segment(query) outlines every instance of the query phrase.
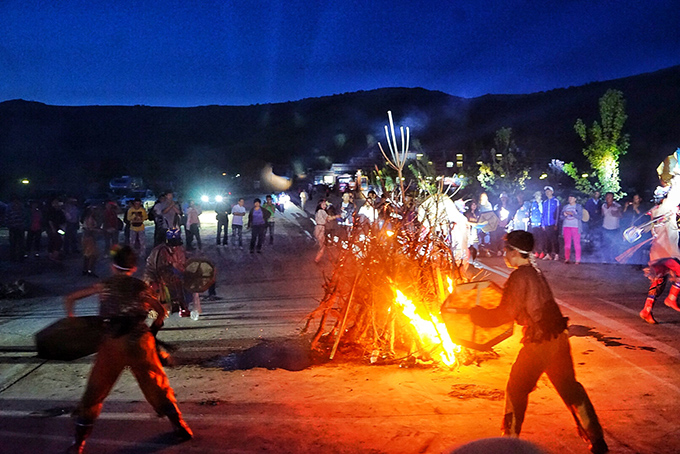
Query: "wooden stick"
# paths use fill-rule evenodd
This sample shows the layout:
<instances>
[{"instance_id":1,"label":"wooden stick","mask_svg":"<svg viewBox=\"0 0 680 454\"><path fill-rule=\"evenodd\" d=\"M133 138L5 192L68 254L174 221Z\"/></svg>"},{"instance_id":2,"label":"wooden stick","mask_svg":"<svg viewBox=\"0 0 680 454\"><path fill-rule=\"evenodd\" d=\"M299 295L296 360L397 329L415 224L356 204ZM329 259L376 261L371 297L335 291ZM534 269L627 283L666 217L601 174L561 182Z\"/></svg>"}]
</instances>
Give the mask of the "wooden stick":
<instances>
[{"instance_id":1,"label":"wooden stick","mask_svg":"<svg viewBox=\"0 0 680 454\"><path fill-rule=\"evenodd\" d=\"M346 304L344 316L335 340L329 359L332 360L336 352L345 327L345 325L349 311L353 297L357 282L359 278L359 272L357 272L350 294L347 304Z\"/></svg>"}]
</instances>

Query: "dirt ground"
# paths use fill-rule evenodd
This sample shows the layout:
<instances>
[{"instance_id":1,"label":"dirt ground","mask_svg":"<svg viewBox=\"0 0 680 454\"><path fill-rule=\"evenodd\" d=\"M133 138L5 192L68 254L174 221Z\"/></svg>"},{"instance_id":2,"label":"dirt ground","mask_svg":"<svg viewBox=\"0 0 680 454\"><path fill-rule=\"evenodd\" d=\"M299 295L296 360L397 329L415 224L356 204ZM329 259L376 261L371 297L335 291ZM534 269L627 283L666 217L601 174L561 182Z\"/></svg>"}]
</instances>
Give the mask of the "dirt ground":
<instances>
[{"instance_id":1,"label":"dirt ground","mask_svg":"<svg viewBox=\"0 0 680 454\"><path fill-rule=\"evenodd\" d=\"M218 300L203 300L203 314L198 321L171 316L158 338L178 346L173 367L166 368L181 408L197 437L181 446L174 443L167 420L156 417L128 371L123 374L107 400L85 452L94 453L216 453L220 452L361 453L445 453L467 442L500 435L504 384L519 346L519 331L495 347L496 357L486 356L481 363L455 367L404 367L337 360L295 371L261 368L227 371L219 367L224 357L268 341L278 344L297 341L306 315L319 304L324 276L330 272L330 263L313 264L315 249L308 215L291 206L277 220L275 242L258 255L230 246L214 246L214 226L206 215L203 228L204 254L219 266ZM600 316L594 296L621 300L646 284L638 270L588 267L563 271L554 263L546 264L556 283L556 294L571 319L572 347L577 376L586 388L601 418L612 453L678 453L680 429L677 423L680 352L673 336L679 332L677 324L664 325L660 335L626 329L633 317L626 309L619 313L606 304L598 303L606 314ZM32 334L63 316L62 294L92 282L79 274L80 261L76 258L57 264L36 260L15 270L3 263L4 280L22 275L36 290L31 298L0 303L0 453L61 453L71 442L72 422L69 416L83 392L92 357L70 362L43 361L34 356ZM577 435L573 420L545 376L532 394L522 436L552 453L587 453L587 448ZM609 296L597 290L598 282L613 279L620 283L615 293ZM96 300L88 299L77 305L78 316L96 313ZM557 283L569 275L576 284L565 289ZM490 270L503 268L498 258L486 261ZM101 275L107 274L103 259L98 266ZM674 315L660 309L660 318ZM494 279L503 282L503 274L494 274Z\"/></svg>"}]
</instances>

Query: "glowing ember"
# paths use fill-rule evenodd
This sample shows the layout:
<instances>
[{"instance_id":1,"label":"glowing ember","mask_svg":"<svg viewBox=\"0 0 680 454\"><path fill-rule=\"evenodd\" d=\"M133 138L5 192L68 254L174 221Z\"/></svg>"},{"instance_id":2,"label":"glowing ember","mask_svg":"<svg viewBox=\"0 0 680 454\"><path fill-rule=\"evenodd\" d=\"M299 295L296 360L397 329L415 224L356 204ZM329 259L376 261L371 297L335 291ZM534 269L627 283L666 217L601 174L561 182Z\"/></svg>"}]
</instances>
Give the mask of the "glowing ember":
<instances>
[{"instance_id":1,"label":"glowing ember","mask_svg":"<svg viewBox=\"0 0 680 454\"><path fill-rule=\"evenodd\" d=\"M455 353L460 352L461 347L453 343L443 322L435 314L429 313L430 320L424 319L416 313L416 307L411 300L406 297L401 291L396 290L396 297L395 302L401 307L403 312L417 332L423 345L430 348L439 347L437 353L440 358L434 358L449 366L455 365Z\"/></svg>"}]
</instances>

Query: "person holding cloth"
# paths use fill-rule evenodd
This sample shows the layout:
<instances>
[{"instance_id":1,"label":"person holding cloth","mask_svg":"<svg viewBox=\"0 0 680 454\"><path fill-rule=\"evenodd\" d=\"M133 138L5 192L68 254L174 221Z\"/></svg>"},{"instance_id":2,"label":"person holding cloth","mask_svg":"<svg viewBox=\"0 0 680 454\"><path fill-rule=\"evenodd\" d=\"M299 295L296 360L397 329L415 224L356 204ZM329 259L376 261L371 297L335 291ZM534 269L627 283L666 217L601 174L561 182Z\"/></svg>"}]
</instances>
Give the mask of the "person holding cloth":
<instances>
[{"instance_id":1,"label":"person holding cloth","mask_svg":"<svg viewBox=\"0 0 680 454\"><path fill-rule=\"evenodd\" d=\"M113 275L102 282L67 295L65 299L65 308L68 316L73 317L75 301L98 294L100 301L99 313L105 320L105 333L80 404L75 411L76 423L75 441L67 452L80 454L84 452L85 443L92 431L93 426L102 409L103 402L125 367L130 367L145 397L159 415L168 417L178 438L182 441L192 439L193 433L182 417L173 391L157 354L155 335L162 325L166 311L143 281L132 276L136 270L137 256L132 248L125 246L115 251L112 267ZM153 310L158 314L150 329L145 323L148 313Z\"/></svg>"},{"instance_id":2,"label":"person holding cloth","mask_svg":"<svg viewBox=\"0 0 680 454\"><path fill-rule=\"evenodd\" d=\"M565 263L570 263L571 245L573 240L575 255L575 263L579 264L581 260L581 237L583 213L583 209L581 205L577 203L575 195L568 195L568 203L562 208L563 227L562 229L564 241L564 245Z\"/></svg>"},{"instance_id":3,"label":"person holding cloth","mask_svg":"<svg viewBox=\"0 0 680 454\"><path fill-rule=\"evenodd\" d=\"M522 347L511 369L506 388L505 407L502 430L504 436L519 437L528 403L528 397L543 373L545 373L574 417L580 435L587 442L592 453L601 454L608 452L602 429L594 408L583 386L576 380L567 327L567 319L562 313L543 274L535 265L533 255L534 239L531 233L517 229L506 236L505 249L505 263L510 268L514 268L505 285L499 306L492 309L476 306L469 310L471 321L478 326L491 327L514 321L523 327Z\"/></svg>"}]
</instances>

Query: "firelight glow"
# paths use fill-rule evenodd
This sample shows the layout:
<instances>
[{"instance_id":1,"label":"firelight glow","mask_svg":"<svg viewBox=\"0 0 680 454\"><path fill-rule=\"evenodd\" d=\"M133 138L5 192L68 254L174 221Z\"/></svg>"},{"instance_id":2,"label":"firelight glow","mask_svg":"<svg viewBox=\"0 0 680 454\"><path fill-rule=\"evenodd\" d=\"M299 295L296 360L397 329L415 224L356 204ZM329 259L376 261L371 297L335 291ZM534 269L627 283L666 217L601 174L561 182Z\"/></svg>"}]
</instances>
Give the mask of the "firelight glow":
<instances>
[{"instance_id":1,"label":"firelight glow","mask_svg":"<svg viewBox=\"0 0 680 454\"><path fill-rule=\"evenodd\" d=\"M434 314L430 313L430 320L424 319L416 313L416 307L411 300L404 295L400 290L396 290L396 295L395 302L401 307L404 314L409 320L411 324L415 329L423 345L429 348L439 347L434 359L438 360L448 366L453 366L455 363L455 354L461 351L461 347L453 343L443 322Z\"/></svg>"}]
</instances>

